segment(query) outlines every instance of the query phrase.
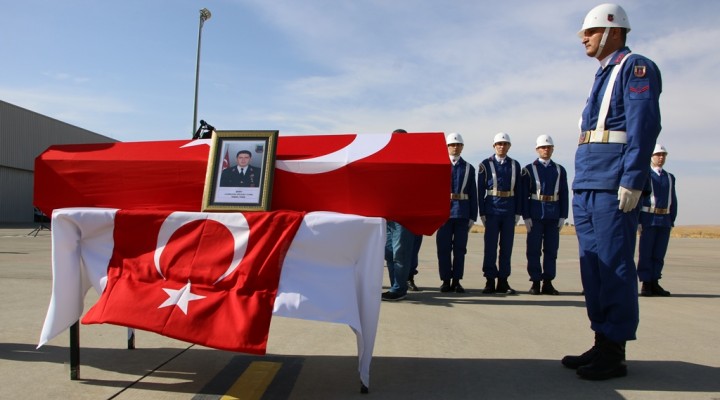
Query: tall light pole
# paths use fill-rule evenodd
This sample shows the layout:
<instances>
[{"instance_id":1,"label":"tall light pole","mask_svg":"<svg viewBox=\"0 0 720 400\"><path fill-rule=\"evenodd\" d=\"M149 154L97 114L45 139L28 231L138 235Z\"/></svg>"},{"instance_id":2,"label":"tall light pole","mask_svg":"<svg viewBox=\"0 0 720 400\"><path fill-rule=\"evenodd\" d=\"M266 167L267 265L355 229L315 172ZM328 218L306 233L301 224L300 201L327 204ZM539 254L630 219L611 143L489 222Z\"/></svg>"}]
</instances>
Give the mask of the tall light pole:
<instances>
[{"instance_id":1,"label":"tall light pole","mask_svg":"<svg viewBox=\"0 0 720 400\"><path fill-rule=\"evenodd\" d=\"M190 135L193 135L197 127L197 109L198 97L199 75L200 62L201 42L202 29L205 21L211 18L211 13L206 7L200 10L199 30L198 37L197 53L195 86L194 109L193 127Z\"/></svg>"}]
</instances>

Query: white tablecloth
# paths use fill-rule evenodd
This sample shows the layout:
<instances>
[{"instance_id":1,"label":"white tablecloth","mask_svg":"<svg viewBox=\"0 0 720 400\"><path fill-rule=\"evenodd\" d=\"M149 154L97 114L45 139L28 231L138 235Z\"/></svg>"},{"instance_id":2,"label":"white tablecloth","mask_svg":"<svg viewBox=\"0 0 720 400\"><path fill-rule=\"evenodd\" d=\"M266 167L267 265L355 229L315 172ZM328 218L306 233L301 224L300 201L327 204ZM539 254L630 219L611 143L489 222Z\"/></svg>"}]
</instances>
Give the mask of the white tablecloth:
<instances>
[{"instance_id":1,"label":"white tablecloth","mask_svg":"<svg viewBox=\"0 0 720 400\"><path fill-rule=\"evenodd\" d=\"M369 388L369 371L378 324L382 284L385 237L385 219L326 212L313 212L306 215L287 254L283 267L273 315L294 318L348 324L357 335L360 380ZM112 254L115 209L85 208L55 209L52 218L52 256L53 284L52 295L38 347L43 345L79 320L83 312L83 299L91 286L100 295L105 287L108 263Z\"/></svg>"}]
</instances>

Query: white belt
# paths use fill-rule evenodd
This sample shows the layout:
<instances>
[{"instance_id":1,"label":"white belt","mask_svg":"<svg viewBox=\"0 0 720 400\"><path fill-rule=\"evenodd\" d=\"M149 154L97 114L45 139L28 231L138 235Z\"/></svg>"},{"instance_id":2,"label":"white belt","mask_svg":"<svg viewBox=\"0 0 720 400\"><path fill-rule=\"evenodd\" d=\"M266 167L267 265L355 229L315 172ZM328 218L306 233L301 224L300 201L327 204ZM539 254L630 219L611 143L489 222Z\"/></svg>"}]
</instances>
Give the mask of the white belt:
<instances>
[{"instance_id":1,"label":"white belt","mask_svg":"<svg viewBox=\"0 0 720 400\"><path fill-rule=\"evenodd\" d=\"M487 196L504 197L513 197L514 195L514 191L507 191L491 190L487 190L486 192Z\"/></svg>"},{"instance_id":2,"label":"white belt","mask_svg":"<svg viewBox=\"0 0 720 400\"><path fill-rule=\"evenodd\" d=\"M653 214L664 215L670 214L670 209L668 208L661 208L649 207L643 206L641 209L642 212L651 213Z\"/></svg>"},{"instance_id":3,"label":"white belt","mask_svg":"<svg viewBox=\"0 0 720 400\"><path fill-rule=\"evenodd\" d=\"M581 133L578 143L579 145L591 143L614 143L627 144L627 135L625 131L610 131L606 130L602 131L593 130L591 131L585 131Z\"/></svg>"},{"instance_id":4,"label":"white belt","mask_svg":"<svg viewBox=\"0 0 720 400\"><path fill-rule=\"evenodd\" d=\"M545 202L559 201L559 196L557 195L543 195L531 194L531 199L540 201Z\"/></svg>"}]
</instances>

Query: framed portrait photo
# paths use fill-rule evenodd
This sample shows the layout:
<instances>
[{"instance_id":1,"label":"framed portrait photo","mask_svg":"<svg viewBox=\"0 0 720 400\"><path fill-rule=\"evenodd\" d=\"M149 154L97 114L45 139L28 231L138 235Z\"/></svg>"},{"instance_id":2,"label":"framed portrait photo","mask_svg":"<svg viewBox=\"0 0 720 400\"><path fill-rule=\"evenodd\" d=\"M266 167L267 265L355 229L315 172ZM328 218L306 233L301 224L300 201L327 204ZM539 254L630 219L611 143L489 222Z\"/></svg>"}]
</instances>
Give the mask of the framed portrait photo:
<instances>
[{"instance_id":1,"label":"framed portrait photo","mask_svg":"<svg viewBox=\"0 0 720 400\"><path fill-rule=\"evenodd\" d=\"M270 206L277 143L278 131L217 131L213 133L207 169L203 198L202 211L268 211Z\"/></svg>"}]
</instances>

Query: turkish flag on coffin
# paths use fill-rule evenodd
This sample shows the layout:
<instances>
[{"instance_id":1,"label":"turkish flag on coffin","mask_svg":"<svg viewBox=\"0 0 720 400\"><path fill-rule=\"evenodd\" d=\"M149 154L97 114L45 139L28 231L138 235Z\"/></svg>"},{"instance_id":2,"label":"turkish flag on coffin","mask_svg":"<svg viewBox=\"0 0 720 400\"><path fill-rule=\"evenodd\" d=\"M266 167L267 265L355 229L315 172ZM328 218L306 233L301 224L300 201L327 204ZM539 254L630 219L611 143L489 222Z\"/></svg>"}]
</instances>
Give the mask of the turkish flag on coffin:
<instances>
[{"instance_id":1,"label":"turkish flag on coffin","mask_svg":"<svg viewBox=\"0 0 720 400\"><path fill-rule=\"evenodd\" d=\"M270 321L284 257L306 213L287 211L246 213L202 213L135 211L119 210L115 217L113 254L109 263L107 284L99 300L82 319L83 324L108 323L151 331L170 337L219 349L265 355Z\"/></svg>"},{"instance_id":2,"label":"turkish flag on coffin","mask_svg":"<svg viewBox=\"0 0 720 400\"><path fill-rule=\"evenodd\" d=\"M448 219L450 207L451 168L443 133L412 133L408 134L360 134L300 136L279 136L271 200L271 210L330 211L374 217L380 217L399 222L417 234L430 235ZM34 204L48 216L57 208L80 207L100 207L139 210L201 211L210 140L162 141L52 146L37 158L35 164ZM224 159L225 154L218 154L217 159ZM230 167L235 162L230 154Z\"/></svg>"}]
</instances>

